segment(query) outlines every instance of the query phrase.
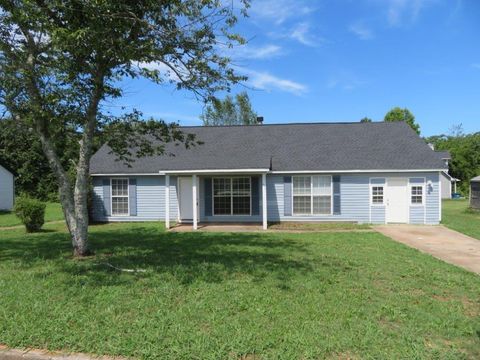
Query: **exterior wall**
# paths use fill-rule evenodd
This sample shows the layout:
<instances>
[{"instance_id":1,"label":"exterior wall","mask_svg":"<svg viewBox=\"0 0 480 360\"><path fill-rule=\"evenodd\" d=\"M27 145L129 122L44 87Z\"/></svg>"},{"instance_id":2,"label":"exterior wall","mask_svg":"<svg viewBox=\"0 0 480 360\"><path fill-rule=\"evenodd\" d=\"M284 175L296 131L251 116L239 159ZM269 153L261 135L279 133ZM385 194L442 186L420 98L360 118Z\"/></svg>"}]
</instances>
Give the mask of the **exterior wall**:
<instances>
[{"instance_id":1,"label":"exterior wall","mask_svg":"<svg viewBox=\"0 0 480 360\"><path fill-rule=\"evenodd\" d=\"M452 194L452 185L450 180L446 176L442 174L440 177L441 187L441 193L442 199L450 199Z\"/></svg>"},{"instance_id":2,"label":"exterior wall","mask_svg":"<svg viewBox=\"0 0 480 360\"><path fill-rule=\"evenodd\" d=\"M370 190L373 182L391 177L399 177L406 178L410 181L421 182L424 186L424 203L420 205L409 205L409 222L416 224L438 224L440 220L440 176L438 172L429 173L395 173L333 174L340 175L340 213L331 215L306 216L284 215L287 213L284 208L285 200L284 174L277 174L267 175L267 207L268 221L272 222L287 221L347 221L363 223L385 223L386 215L386 205L371 205ZM137 216L105 216L103 209L103 178L94 177L94 197L93 216L96 221L133 221L164 220L165 212L165 176L141 176L135 178L137 182L137 196L136 200L137 210ZM262 201L260 195L260 214L253 216L205 216L205 176L199 176L198 199L199 221L210 222L262 222ZM175 220L179 217L177 186L177 181L176 177L171 177L170 204L170 220Z\"/></svg>"},{"instance_id":3,"label":"exterior wall","mask_svg":"<svg viewBox=\"0 0 480 360\"><path fill-rule=\"evenodd\" d=\"M475 209L480 209L480 182L476 181L471 181L470 186L470 206Z\"/></svg>"},{"instance_id":4,"label":"exterior wall","mask_svg":"<svg viewBox=\"0 0 480 360\"><path fill-rule=\"evenodd\" d=\"M10 210L13 208L14 198L14 175L0 165L0 210Z\"/></svg>"},{"instance_id":5,"label":"exterior wall","mask_svg":"<svg viewBox=\"0 0 480 360\"><path fill-rule=\"evenodd\" d=\"M92 214L94 221L140 221L165 220L165 176L139 176L131 177L125 176L124 178L135 178L137 181L136 187L137 191L136 202L137 212L137 216L105 216L103 208L103 180L110 178L100 177L94 177L94 193ZM176 220L178 216L177 182L175 177L170 177L170 216L171 220Z\"/></svg>"}]
</instances>

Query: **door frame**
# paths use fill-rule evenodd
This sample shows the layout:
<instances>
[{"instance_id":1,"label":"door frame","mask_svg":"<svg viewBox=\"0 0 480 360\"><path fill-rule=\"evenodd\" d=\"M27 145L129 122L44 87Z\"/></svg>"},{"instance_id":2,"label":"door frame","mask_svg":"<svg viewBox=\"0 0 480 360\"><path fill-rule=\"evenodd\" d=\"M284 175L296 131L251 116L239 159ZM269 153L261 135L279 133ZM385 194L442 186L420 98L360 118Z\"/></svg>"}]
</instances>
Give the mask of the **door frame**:
<instances>
[{"instance_id":1,"label":"door frame","mask_svg":"<svg viewBox=\"0 0 480 360\"><path fill-rule=\"evenodd\" d=\"M408 224L410 221L410 215L409 192L409 178L407 177L386 177L385 179L386 191L387 199L386 197L385 218L385 222L386 224L393 223ZM389 221L389 209L390 205L389 204L390 188L389 181L390 179L399 180L404 180L405 182L405 206L406 210L405 217L405 222L393 221Z\"/></svg>"}]
</instances>

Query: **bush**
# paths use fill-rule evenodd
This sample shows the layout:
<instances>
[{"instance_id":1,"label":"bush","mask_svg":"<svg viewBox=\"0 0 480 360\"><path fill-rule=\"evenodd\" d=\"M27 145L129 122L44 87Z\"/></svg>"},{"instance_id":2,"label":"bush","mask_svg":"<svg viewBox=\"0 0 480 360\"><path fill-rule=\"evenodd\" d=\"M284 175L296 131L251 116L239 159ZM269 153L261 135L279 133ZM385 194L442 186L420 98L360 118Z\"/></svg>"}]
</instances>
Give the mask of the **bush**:
<instances>
[{"instance_id":1,"label":"bush","mask_svg":"<svg viewBox=\"0 0 480 360\"><path fill-rule=\"evenodd\" d=\"M30 198L26 196L20 196L15 200L14 213L22 222L25 225L27 232L32 232L39 231L44 224L46 204L38 200Z\"/></svg>"}]
</instances>

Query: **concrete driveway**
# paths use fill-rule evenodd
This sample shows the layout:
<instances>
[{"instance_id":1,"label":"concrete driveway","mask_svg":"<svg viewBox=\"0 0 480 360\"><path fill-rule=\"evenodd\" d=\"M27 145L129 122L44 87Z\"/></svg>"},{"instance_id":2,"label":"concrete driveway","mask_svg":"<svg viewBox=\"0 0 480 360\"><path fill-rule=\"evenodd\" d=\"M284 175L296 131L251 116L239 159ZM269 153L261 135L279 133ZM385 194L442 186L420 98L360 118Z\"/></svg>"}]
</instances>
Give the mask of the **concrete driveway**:
<instances>
[{"instance_id":1,"label":"concrete driveway","mask_svg":"<svg viewBox=\"0 0 480 360\"><path fill-rule=\"evenodd\" d=\"M440 225L436 226L414 225L380 225L373 227L375 230L392 239L429 254L448 263L458 266L470 271L480 274L480 240L465 235Z\"/></svg>"}]
</instances>

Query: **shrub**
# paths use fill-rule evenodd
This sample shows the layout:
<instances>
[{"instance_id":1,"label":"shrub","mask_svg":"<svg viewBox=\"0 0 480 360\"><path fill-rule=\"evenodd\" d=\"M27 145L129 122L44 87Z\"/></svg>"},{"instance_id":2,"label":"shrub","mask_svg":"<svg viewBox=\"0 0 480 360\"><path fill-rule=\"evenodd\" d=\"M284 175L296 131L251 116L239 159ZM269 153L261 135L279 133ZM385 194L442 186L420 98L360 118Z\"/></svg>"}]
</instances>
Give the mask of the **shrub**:
<instances>
[{"instance_id":1,"label":"shrub","mask_svg":"<svg viewBox=\"0 0 480 360\"><path fill-rule=\"evenodd\" d=\"M22 222L25 225L27 232L32 232L39 231L44 224L45 212L46 204L38 200L30 198L26 196L20 196L15 200L14 213Z\"/></svg>"}]
</instances>

